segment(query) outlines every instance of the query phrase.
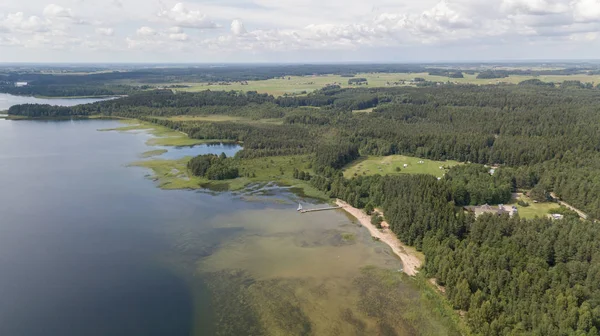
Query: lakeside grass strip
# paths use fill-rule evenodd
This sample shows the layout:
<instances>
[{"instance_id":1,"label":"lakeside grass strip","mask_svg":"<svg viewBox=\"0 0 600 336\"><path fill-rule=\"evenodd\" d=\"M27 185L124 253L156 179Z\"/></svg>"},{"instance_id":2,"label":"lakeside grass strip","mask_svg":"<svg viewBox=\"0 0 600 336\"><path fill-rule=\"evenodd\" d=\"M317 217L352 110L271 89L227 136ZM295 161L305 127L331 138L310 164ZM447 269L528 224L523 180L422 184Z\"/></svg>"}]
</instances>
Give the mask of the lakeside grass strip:
<instances>
[{"instance_id":1,"label":"lakeside grass strip","mask_svg":"<svg viewBox=\"0 0 600 336\"><path fill-rule=\"evenodd\" d=\"M187 169L187 164L191 157L187 157L176 160L150 159L132 163L131 166L146 168L152 171L151 179L155 180L160 188L169 190L178 189L208 189L222 191L240 191L253 184L274 182L279 185L291 187L299 191L304 196L324 200L328 199L327 195L313 186L307 181L300 180L293 178L294 167L312 173L309 167L311 161L309 156L305 155L291 156L268 157L249 159L236 159L235 163L243 177L229 180L217 181L190 175Z\"/></svg>"}]
</instances>

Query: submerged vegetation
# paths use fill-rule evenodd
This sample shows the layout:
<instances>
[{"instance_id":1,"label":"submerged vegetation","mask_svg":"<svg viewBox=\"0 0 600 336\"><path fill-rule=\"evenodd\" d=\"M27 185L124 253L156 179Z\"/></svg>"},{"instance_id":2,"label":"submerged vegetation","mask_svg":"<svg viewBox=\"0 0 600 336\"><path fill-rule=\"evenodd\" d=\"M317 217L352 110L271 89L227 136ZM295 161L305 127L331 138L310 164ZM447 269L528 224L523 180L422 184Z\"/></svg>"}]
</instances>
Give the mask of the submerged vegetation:
<instances>
[{"instance_id":1,"label":"submerged vegetation","mask_svg":"<svg viewBox=\"0 0 600 336\"><path fill-rule=\"evenodd\" d=\"M374 267L365 267L345 288L337 289L329 282L317 283L300 278L257 279L242 270L226 270L207 274L207 283L212 294L211 304L215 307L216 315L224 317L216 321L218 335L239 335L243 334L264 335L336 335L363 334L394 335L462 335L454 324L458 324L444 308L438 309L435 296L419 295L418 287L415 280L411 280L401 273ZM334 293L336 297L346 297L346 305L336 306L326 304ZM326 322L320 315L337 317Z\"/></svg>"}]
</instances>

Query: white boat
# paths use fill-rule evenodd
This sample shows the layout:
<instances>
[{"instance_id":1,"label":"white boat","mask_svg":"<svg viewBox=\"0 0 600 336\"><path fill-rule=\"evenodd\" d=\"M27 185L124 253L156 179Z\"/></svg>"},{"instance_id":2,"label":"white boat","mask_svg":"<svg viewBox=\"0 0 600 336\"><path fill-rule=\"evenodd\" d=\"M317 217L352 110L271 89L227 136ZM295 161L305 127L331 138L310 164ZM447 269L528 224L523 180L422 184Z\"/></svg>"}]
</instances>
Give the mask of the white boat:
<instances>
[{"instance_id":1,"label":"white boat","mask_svg":"<svg viewBox=\"0 0 600 336\"><path fill-rule=\"evenodd\" d=\"M297 210L298 211L302 211L303 209L302 205L300 203Z\"/></svg>"}]
</instances>

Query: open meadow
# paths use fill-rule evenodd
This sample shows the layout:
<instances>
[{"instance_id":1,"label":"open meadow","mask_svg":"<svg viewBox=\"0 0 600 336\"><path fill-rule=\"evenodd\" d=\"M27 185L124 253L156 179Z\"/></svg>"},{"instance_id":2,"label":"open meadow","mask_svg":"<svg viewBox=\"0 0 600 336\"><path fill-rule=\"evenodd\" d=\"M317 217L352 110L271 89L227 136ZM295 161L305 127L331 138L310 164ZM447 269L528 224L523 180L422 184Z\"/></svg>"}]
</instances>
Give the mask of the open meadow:
<instances>
[{"instance_id":1,"label":"open meadow","mask_svg":"<svg viewBox=\"0 0 600 336\"><path fill-rule=\"evenodd\" d=\"M433 175L437 177L442 177L449 168L460 163L456 161L436 161L400 155L394 155L390 156L370 156L354 162L344 170L344 177L349 178L362 175L368 176L377 174L381 175L402 174L426 174Z\"/></svg>"},{"instance_id":2,"label":"open meadow","mask_svg":"<svg viewBox=\"0 0 600 336\"><path fill-rule=\"evenodd\" d=\"M520 217L526 219L532 219L536 217L542 218L546 218L548 215L550 210L561 208L558 204L554 202L548 202L536 203L530 198L523 194L517 194L517 198L512 201L514 202L510 205L516 205ZM530 205L526 207L522 206L517 203L520 199Z\"/></svg>"}]
</instances>

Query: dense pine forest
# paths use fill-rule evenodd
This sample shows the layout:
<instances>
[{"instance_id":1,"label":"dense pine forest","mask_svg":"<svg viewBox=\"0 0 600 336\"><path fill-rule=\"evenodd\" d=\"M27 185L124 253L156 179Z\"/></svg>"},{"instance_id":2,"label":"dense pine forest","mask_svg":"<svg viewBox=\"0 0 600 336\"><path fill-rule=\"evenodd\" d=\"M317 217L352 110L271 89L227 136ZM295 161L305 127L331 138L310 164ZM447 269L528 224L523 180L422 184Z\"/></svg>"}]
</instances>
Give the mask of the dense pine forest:
<instances>
[{"instance_id":1,"label":"dense pine forest","mask_svg":"<svg viewBox=\"0 0 600 336\"><path fill-rule=\"evenodd\" d=\"M304 96L278 97L252 92L212 92L184 93L167 90L145 91L124 98L68 108L33 105L13 106L8 114L32 117L63 117L101 115L137 118L187 133L191 138L242 141L244 149L233 158L206 156L193 159L187 167L196 175L222 180L238 176L234 161L258 157L309 154L313 160L310 173L296 170L293 176L309 182L331 197L343 199L356 207L381 208L392 229L402 241L424 251L426 261L423 272L447 288L447 297L455 308L465 312L467 321L474 335L598 335L600 327L600 229L594 220L600 218L600 90L590 86L569 84L558 87L537 81L528 81L520 85L490 86L447 85L430 87L362 88L343 89L334 85ZM464 212L461 206L506 203L517 190L532 190L531 197L542 202L552 193L588 213L591 221L568 216L558 221L542 218L527 220L518 217L484 215L478 218ZM450 159L468 163L454 167L441 179L426 175L358 176L351 179L344 178L341 169L361 156L401 154L436 160ZM182 115L191 116L225 115L235 117L228 121L173 119ZM492 176L486 164L500 167ZM373 112L355 112L371 108Z\"/></svg>"}]
</instances>

